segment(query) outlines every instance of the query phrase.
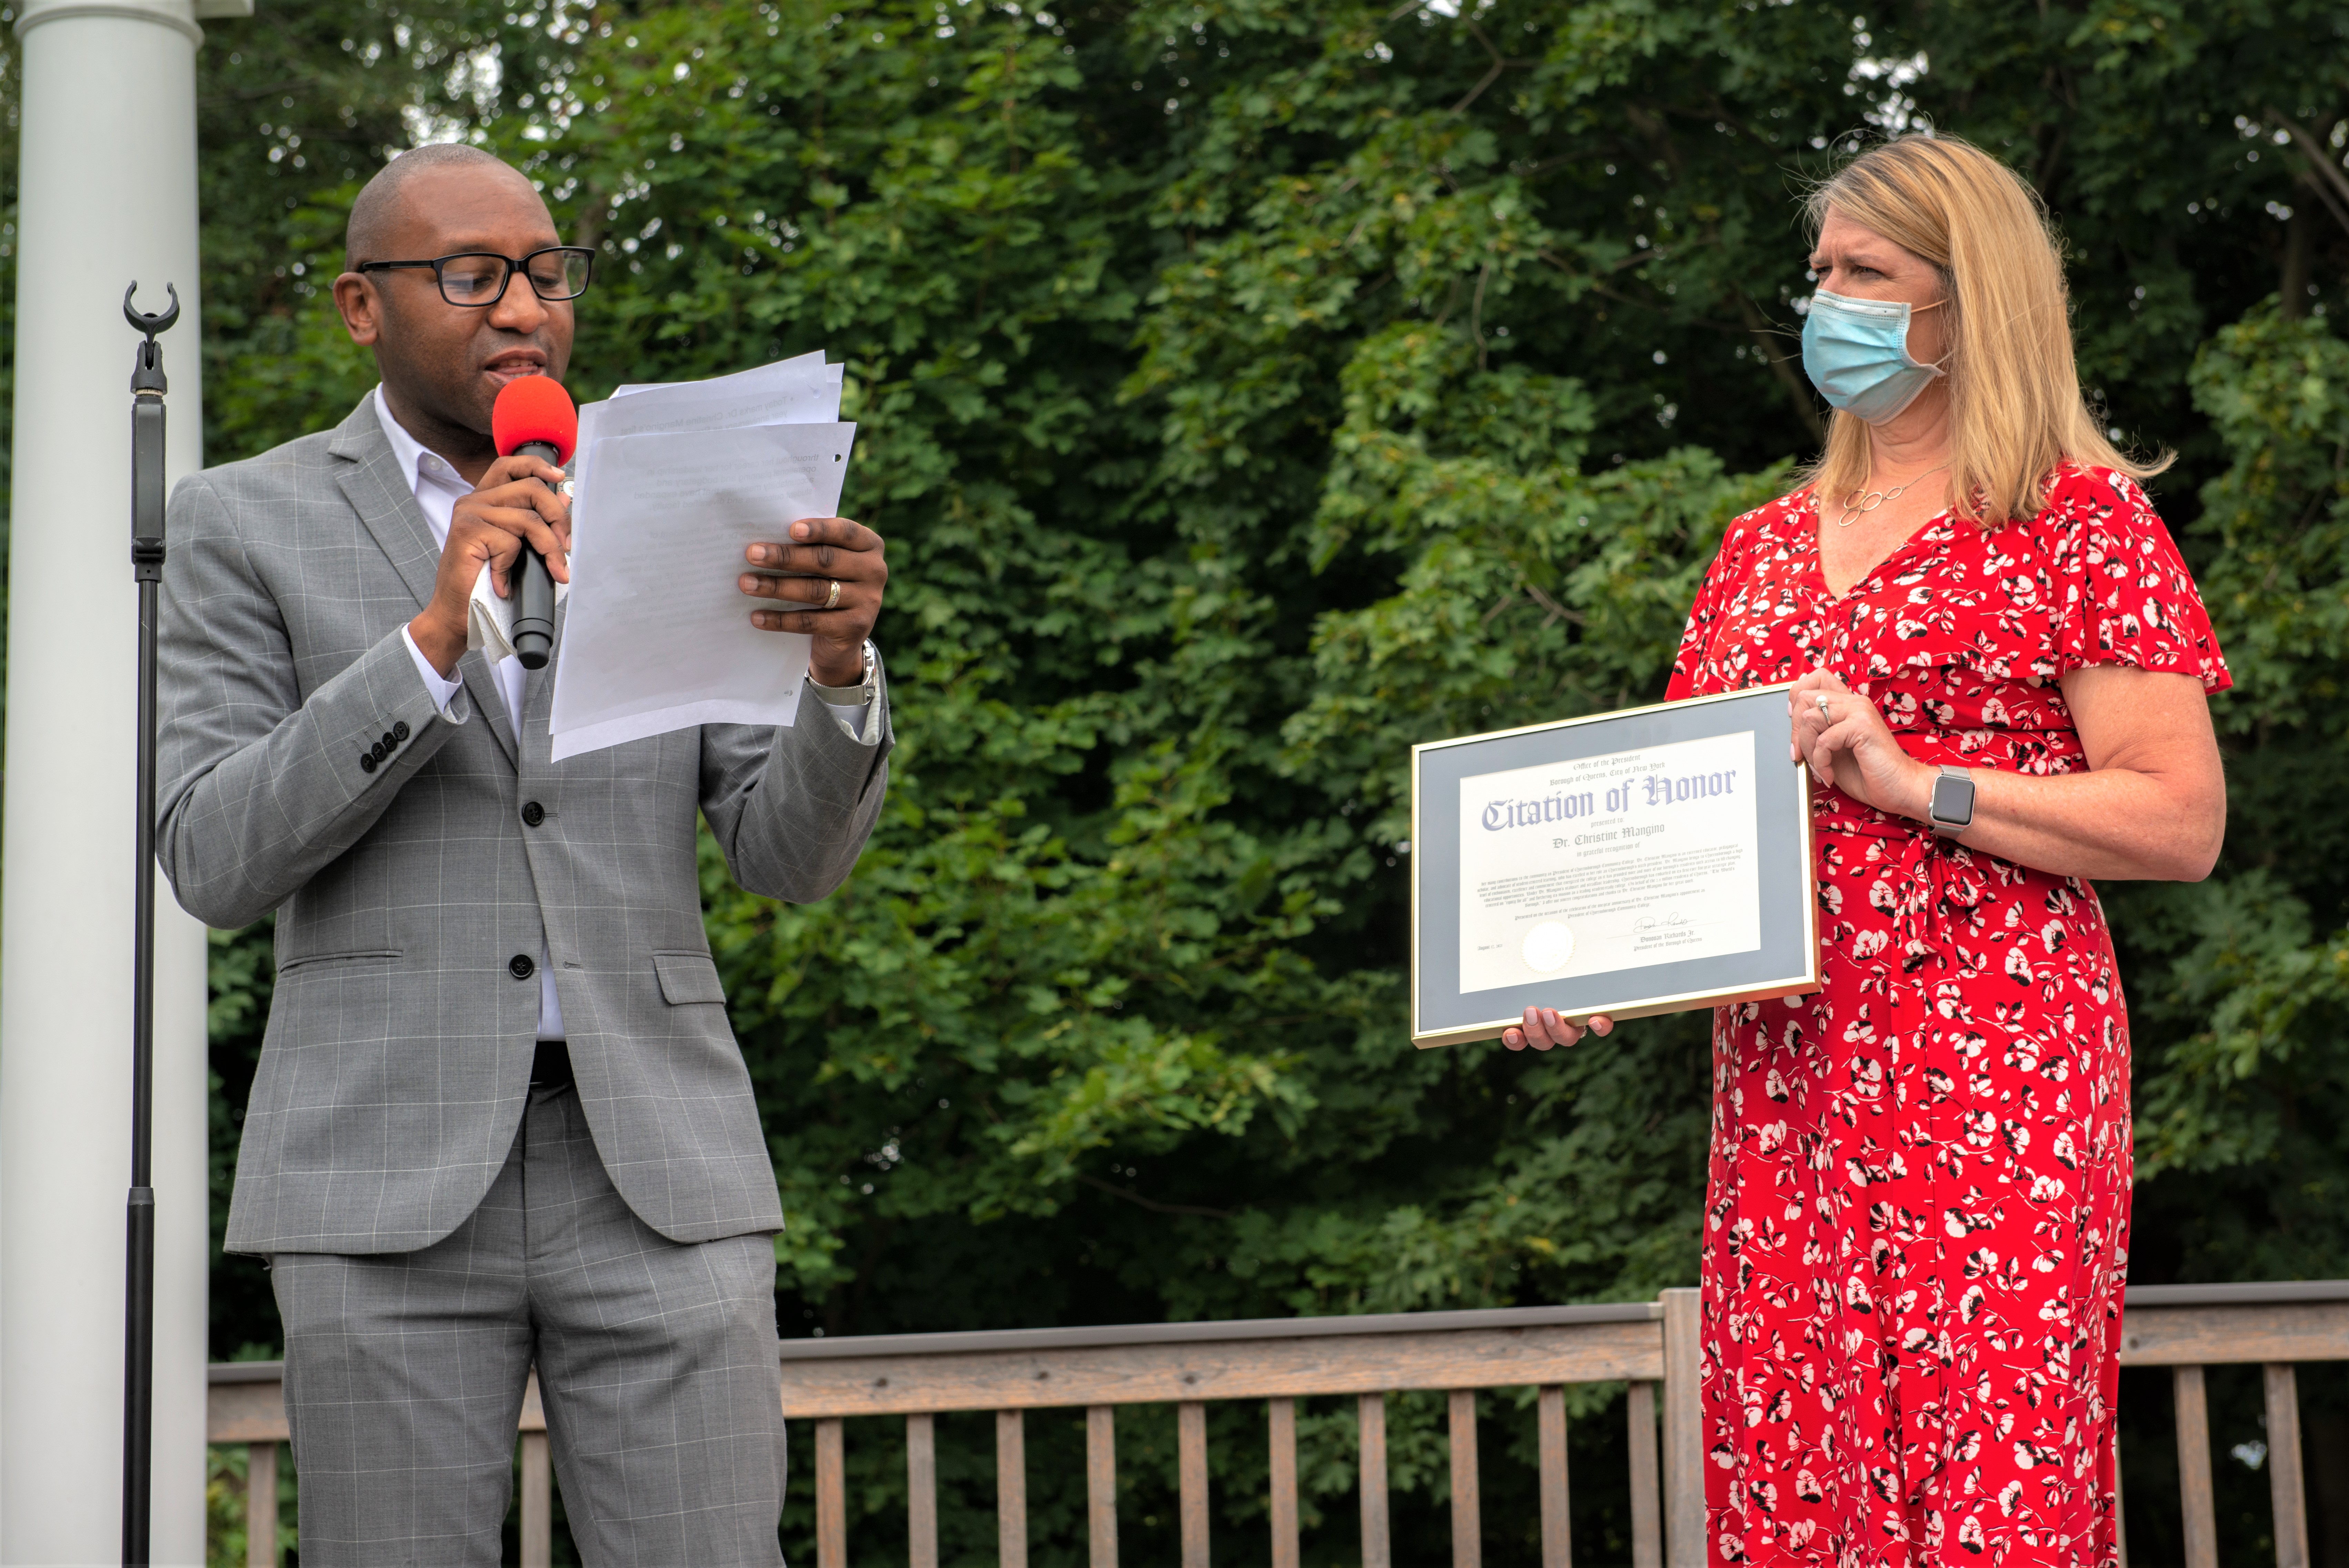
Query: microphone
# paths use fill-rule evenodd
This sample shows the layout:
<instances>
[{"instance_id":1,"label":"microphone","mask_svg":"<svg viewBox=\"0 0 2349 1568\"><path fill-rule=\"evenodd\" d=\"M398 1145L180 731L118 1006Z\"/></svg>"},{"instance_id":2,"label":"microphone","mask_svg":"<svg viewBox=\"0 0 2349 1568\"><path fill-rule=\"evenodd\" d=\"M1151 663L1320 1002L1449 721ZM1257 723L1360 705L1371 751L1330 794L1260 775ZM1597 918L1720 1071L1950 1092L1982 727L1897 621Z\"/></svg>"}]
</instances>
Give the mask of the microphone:
<instances>
[{"instance_id":1,"label":"microphone","mask_svg":"<svg viewBox=\"0 0 2349 1568\"><path fill-rule=\"evenodd\" d=\"M530 455L558 466L569 461L576 441L578 419L574 400L559 382L543 374L522 377L508 382L499 392L492 410L492 439L500 456ZM526 670L540 670L549 662L554 628L554 587L543 557L526 543L508 580L508 592L516 597L511 638L520 661Z\"/></svg>"}]
</instances>

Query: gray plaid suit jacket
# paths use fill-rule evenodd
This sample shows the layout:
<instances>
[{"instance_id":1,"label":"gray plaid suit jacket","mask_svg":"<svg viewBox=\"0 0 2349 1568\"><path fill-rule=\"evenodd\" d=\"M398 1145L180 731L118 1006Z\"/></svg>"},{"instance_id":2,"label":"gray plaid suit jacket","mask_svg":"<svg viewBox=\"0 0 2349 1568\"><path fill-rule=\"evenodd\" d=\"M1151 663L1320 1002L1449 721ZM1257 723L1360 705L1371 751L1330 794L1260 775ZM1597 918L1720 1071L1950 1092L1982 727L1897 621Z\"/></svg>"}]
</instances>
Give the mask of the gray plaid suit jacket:
<instances>
[{"instance_id":1,"label":"gray plaid suit jacket","mask_svg":"<svg viewBox=\"0 0 2349 1568\"><path fill-rule=\"evenodd\" d=\"M529 675L519 735L481 653L461 660L464 691L436 711L400 633L432 595L439 552L368 399L336 429L186 479L171 496L161 631L160 858L183 908L214 927L242 927L274 909L278 982L243 1135L226 1244L234 1252L411 1251L441 1240L474 1210L506 1158L524 1110L539 1012L538 954L551 957L581 1103L603 1163L633 1211L670 1240L690 1241L781 1229L782 1219L765 1139L700 920L695 814L702 814L743 887L797 902L822 898L848 877L882 805L891 740L885 694L860 741L811 699L793 727L703 726L553 763L547 724L555 665Z\"/></svg>"}]
</instances>

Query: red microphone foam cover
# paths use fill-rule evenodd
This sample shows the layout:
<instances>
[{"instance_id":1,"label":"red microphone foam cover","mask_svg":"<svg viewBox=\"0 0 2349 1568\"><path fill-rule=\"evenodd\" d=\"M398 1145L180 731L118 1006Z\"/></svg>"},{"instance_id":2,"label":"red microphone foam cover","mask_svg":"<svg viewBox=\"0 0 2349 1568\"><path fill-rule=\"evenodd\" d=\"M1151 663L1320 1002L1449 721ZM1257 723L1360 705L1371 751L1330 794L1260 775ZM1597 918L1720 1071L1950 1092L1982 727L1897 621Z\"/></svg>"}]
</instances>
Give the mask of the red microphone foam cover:
<instances>
[{"instance_id":1,"label":"red microphone foam cover","mask_svg":"<svg viewBox=\"0 0 2349 1568\"><path fill-rule=\"evenodd\" d=\"M545 442L557 448L556 463L568 462L576 441L578 419L573 399L556 379L540 373L510 379L498 394L492 410L492 436L498 453L510 456L526 442Z\"/></svg>"}]
</instances>

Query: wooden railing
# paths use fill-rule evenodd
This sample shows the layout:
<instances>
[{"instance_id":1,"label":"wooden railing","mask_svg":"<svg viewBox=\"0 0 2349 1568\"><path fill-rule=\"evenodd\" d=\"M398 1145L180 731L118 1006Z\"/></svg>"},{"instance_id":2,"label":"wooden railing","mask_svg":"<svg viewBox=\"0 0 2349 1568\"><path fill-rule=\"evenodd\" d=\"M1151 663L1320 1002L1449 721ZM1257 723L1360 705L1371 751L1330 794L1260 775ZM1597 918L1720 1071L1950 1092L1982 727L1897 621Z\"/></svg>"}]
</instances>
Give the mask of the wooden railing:
<instances>
[{"instance_id":1,"label":"wooden railing","mask_svg":"<svg viewBox=\"0 0 2349 1568\"><path fill-rule=\"evenodd\" d=\"M785 1342L785 1413L814 1423L818 1568L845 1568L849 1561L843 1499L843 1418L901 1415L906 1421L911 1568L937 1568L934 1417L954 1411L996 1413L999 1559L1006 1568L1027 1568L1023 1416L1030 1408L1085 1408L1089 1540L1092 1568L1115 1568L1118 1559L1114 1413L1121 1405L1174 1404L1177 1411L1178 1516L1184 1568L1207 1568L1210 1503L1205 1406L1214 1400L1267 1401L1271 1554L1275 1568L1293 1568L1299 1558L1295 1400L1307 1396L1355 1395L1359 1430L1361 1557L1366 1568L1391 1568L1384 1402L1388 1393L1426 1389L1448 1394L1453 1558L1458 1568L1481 1563L1476 1400L1480 1389L1536 1386L1545 1563L1570 1562L1564 1386L1627 1381L1633 1560L1638 1568L1662 1568L1665 1535L1695 1542L1702 1527L1696 1402L1696 1292L1670 1291L1656 1303ZM1659 1385L1663 1387L1661 1455L1656 1411Z\"/></svg>"},{"instance_id":2,"label":"wooden railing","mask_svg":"<svg viewBox=\"0 0 2349 1568\"><path fill-rule=\"evenodd\" d=\"M1183 1568L1209 1568L1207 1402L1265 1400L1271 1559L1276 1568L1299 1563L1295 1400L1353 1394L1359 1430L1361 1559L1366 1568L1391 1568L1384 1396L1423 1389L1448 1395L1454 1568L1481 1568L1476 1396L1495 1388L1536 1387L1543 1568L1571 1564L1564 1386L1619 1381L1629 1385L1627 1447L1634 1568L1695 1568L1704 1561L1696 1292L1675 1289L1654 1303L783 1341L785 1417L812 1424L818 1568L848 1568L843 1420L854 1416L905 1418L910 1568L937 1568L936 1417L958 1411L995 1413L999 1552L1003 1568L1027 1568L1026 1411L1083 1408L1091 1568L1115 1568L1118 1559L1116 1410L1123 1406L1175 1406L1180 1530ZM2310 1568L2294 1363L2349 1360L2349 1281L2304 1283L2132 1289L2122 1325L2121 1365L2173 1368L2186 1568L2217 1568L2217 1529L2203 1368L2218 1365L2262 1365L2277 1568ZM276 1446L286 1435L278 1363L213 1366L210 1440L252 1445L248 1509L252 1568L275 1568ZM544 1425L533 1383L521 1421L522 1563L541 1568L550 1560L551 1486Z\"/></svg>"},{"instance_id":3,"label":"wooden railing","mask_svg":"<svg viewBox=\"0 0 2349 1568\"><path fill-rule=\"evenodd\" d=\"M2206 1286L2135 1287L2127 1293L2119 1357L2123 1367L2170 1367L2173 1377L2185 1568L2218 1568L2218 1534L2204 1372L2206 1366L2260 1365L2263 1371L2272 1534L2278 1568L2310 1568L2311 1557L2294 1363L2349 1360L2349 1281Z\"/></svg>"}]
</instances>

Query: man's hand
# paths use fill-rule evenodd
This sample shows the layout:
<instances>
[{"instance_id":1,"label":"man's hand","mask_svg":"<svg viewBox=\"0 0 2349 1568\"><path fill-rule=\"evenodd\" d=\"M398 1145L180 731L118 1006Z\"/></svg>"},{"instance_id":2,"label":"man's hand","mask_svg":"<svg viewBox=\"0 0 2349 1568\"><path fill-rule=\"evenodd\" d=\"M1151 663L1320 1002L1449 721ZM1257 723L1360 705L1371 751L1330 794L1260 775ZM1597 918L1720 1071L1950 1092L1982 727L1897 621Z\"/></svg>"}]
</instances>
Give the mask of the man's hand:
<instances>
[{"instance_id":1,"label":"man's hand","mask_svg":"<svg viewBox=\"0 0 2349 1568\"><path fill-rule=\"evenodd\" d=\"M446 545L440 556L432 601L409 626L418 648L445 680L450 678L467 646L469 598L485 564L492 567L492 587L502 597L508 594L507 579L525 542L541 552L555 582L568 582L567 553L570 542L570 501L553 488L565 480L564 471L536 458L516 455L493 462L474 491L456 503Z\"/></svg>"},{"instance_id":2,"label":"man's hand","mask_svg":"<svg viewBox=\"0 0 2349 1568\"><path fill-rule=\"evenodd\" d=\"M881 609L887 575L882 538L854 520L834 517L799 520L790 526L790 543L759 543L748 546L745 558L759 571L742 574L739 587L747 597L782 602L790 607L752 611L751 623L761 629L808 634L812 638L809 673L818 684L834 687L854 686L864 676L863 649Z\"/></svg>"}]
</instances>

